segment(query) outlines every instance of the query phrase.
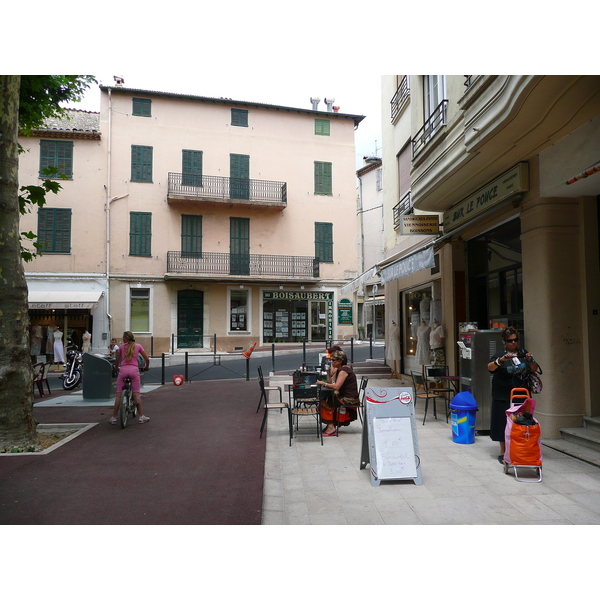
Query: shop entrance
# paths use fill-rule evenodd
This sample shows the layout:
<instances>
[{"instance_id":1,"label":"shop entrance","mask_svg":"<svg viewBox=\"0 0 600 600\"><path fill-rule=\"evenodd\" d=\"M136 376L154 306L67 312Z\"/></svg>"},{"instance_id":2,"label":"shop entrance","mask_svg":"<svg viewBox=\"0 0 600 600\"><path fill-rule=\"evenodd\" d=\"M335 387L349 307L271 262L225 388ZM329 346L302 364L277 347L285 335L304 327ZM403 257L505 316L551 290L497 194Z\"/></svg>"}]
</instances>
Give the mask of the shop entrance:
<instances>
[{"instance_id":1,"label":"shop entrance","mask_svg":"<svg viewBox=\"0 0 600 600\"><path fill-rule=\"evenodd\" d=\"M311 341L325 341L327 330L327 322L326 303L323 301L313 301L310 303L311 309L310 311L311 319L310 329L311 333Z\"/></svg>"},{"instance_id":2,"label":"shop entrance","mask_svg":"<svg viewBox=\"0 0 600 600\"><path fill-rule=\"evenodd\" d=\"M517 218L468 242L467 246L469 277L469 320L476 322L480 329L487 329L502 324L512 326L521 331L524 329L523 308L523 293L520 219Z\"/></svg>"},{"instance_id":3,"label":"shop entrance","mask_svg":"<svg viewBox=\"0 0 600 600\"><path fill-rule=\"evenodd\" d=\"M203 292L196 290L179 290L178 295L177 313L178 335L177 344L178 348L194 348L203 347Z\"/></svg>"}]
</instances>

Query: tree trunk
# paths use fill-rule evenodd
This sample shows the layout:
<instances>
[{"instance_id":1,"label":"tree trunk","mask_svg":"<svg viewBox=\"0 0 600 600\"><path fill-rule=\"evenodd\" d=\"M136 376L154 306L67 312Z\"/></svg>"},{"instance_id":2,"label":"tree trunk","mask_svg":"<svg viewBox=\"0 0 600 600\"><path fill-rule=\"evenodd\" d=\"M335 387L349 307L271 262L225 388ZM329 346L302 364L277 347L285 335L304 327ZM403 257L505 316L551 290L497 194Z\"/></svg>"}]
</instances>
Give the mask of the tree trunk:
<instances>
[{"instance_id":1,"label":"tree trunk","mask_svg":"<svg viewBox=\"0 0 600 600\"><path fill-rule=\"evenodd\" d=\"M32 415L33 400L32 371L29 338L29 323L26 281L20 255L18 161L18 133L20 76L0 76L0 452L37 448L36 424Z\"/></svg>"}]
</instances>

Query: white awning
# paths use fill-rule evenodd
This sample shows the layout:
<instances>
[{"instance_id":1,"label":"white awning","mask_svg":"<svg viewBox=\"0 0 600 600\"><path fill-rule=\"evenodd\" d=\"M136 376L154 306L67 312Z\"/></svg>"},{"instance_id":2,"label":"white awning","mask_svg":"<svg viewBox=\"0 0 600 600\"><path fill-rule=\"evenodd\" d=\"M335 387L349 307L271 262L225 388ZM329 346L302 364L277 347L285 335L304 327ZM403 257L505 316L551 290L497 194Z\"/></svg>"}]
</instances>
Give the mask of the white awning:
<instances>
[{"instance_id":1,"label":"white awning","mask_svg":"<svg viewBox=\"0 0 600 600\"><path fill-rule=\"evenodd\" d=\"M356 289L365 282L376 277L377 272L376 267L372 267L356 278L340 288L340 294L344 295Z\"/></svg>"},{"instance_id":2,"label":"white awning","mask_svg":"<svg viewBox=\"0 0 600 600\"><path fill-rule=\"evenodd\" d=\"M29 290L28 295L28 299L29 309L43 310L48 309L90 309L95 308L97 303L102 295L103 291L41 291Z\"/></svg>"},{"instance_id":3,"label":"white awning","mask_svg":"<svg viewBox=\"0 0 600 600\"><path fill-rule=\"evenodd\" d=\"M381 282L384 284L389 281L403 277L426 268L432 268L435 266L434 253L434 248L431 246L422 250L416 252L386 267L380 272Z\"/></svg>"}]
</instances>

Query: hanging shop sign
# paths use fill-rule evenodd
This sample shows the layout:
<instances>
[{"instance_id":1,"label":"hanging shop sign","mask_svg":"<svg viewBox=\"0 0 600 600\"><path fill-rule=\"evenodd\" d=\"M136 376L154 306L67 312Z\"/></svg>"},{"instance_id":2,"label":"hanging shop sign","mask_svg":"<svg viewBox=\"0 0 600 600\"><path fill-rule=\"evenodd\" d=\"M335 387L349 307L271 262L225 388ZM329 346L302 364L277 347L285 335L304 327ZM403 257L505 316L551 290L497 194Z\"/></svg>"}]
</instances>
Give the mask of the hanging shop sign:
<instances>
[{"instance_id":1,"label":"hanging shop sign","mask_svg":"<svg viewBox=\"0 0 600 600\"><path fill-rule=\"evenodd\" d=\"M438 215L407 215L402 216L401 233L403 235L437 235L439 232L439 219Z\"/></svg>"},{"instance_id":2,"label":"hanging shop sign","mask_svg":"<svg viewBox=\"0 0 600 600\"><path fill-rule=\"evenodd\" d=\"M353 319L352 302L348 299L342 299L338 304L338 324L343 325L353 325Z\"/></svg>"},{"instance_id":3,"label":"hanging shop sign","mask_svg":"<svg viewBox=\"0 0 600 600\"><path fill-rule=\"evenodd\" d=\"M515 166L453 207L444 214L443 222L445 234L453 230L485 211L516 194L527 192L529 188L528 163L520 163Z\"/></svg>"},{"instance_id":4,"label":"hanging shop sign","mask_svg":"<svg viewBox=\"0 0 600 600\"><path fill-rule=\"evenodd\" d=\"M398 279L424 269L435 267L434 248L430 247L414 253L398 261L383 269L380 274L381 282L384 284L395 279Z\"/></svg>"}]
</instances>

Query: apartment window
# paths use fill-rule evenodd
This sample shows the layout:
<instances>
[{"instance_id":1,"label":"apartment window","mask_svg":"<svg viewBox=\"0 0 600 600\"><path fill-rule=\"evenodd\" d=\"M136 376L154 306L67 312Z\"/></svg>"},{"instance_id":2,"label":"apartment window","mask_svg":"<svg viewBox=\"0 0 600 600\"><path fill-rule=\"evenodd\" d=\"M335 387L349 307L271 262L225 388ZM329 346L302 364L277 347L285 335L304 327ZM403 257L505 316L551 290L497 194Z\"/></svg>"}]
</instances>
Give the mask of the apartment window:
<instances>
[{"instance_id":1,"label":"apartment window","mask_svg":"<svg viewBox=\"0 0 600 600\"><path fill-rule=\"evenodd\" d=\"M131 145L131 181L138 182L152 182L152 169L153 147L149 146L143 146Z\"/></svg>"},{"instance_id":2,"label":"apartment window","mask_svg":"<svg viewBox=\"0 0 600 600\"><path fill-rule=\"evenodd\" d=\"M133 116L151 117L151 99L133 98L133 103L132 112Z\"/></svg>"},{"instance_id":3,"label":"apartment window","mask_svg":"<svg viewBox=\"0 0 600 600\"><path fill-rule=\"evenodd\" d=\"M202 215L182 215L181 228L181 247L182 257L201 257L202 251Z\"/></svg>"},{"instance_id":4,"label":"apartment window","mask_svg":"<svg viewBox=\"0 0 600 600\"><path fill-rule=\"evenodd\" d=\"M203 152L195 150L182 150L182 185L189 186L202 186L202 172Z\"/></svg>"},{"instance_id":5,"label":"apartment window","mask_svg":"<svg viewBox=\"0 0 600 600\"><path fill-rule=\"evenodd\" d=\"M315 135L330 136L330 121L326 119L315 119Z\"/></svg>"},{"instance_id":6,"label":"apartment window","mask_svg":"<svg viewBox=\"0 0 600 600\"><path fill-rule=\"evenodd\" d=\"M129 288L130 298L130 330L133 332L150 332L150 288Z\"/></svg>"},{"instance_id":7,"label":"apartment window","mask_svg":"<svg viewBox=\"0 0 600 600\"><path fill-rule=\"evenodd\" d=\"M70 254L71 225L71 209L53 208L40 208L38 211L38 242L44 245L43 253L59 253Z\"/></svg>"},{"instance_id":8,"label":"apartment window","mask_svg":"<svg viewBox=\"0 0 600 600\"><path fill-rule=\"evenodd\" d=\"M130 249L129 254L133 256L151 256L151 229L152 213L146 212L130 212Z\"/></svg>"},{"instance_id":9,"label":"apartment window","mask_svg":"<svg viewBox=\"0 0 600 600\"><path fill-rule=\"evenodd\" d=\"M315 257L321 262L333 262L333 236L332 231L333 227L333 223L315 222Z\"/></svg>"},{"instance_id":10,"label":"apartment window","mask_svg":"<svg viewBox=\"0 0 600 600\"><path fill-rule=\"evenodd\" d=\"M73 141L40 140L40 162L39 177L59 178L63 175L70 179L72 178L73 160ZM58 173L48 176L43 172L48 168L57 168Z\"/></svg>"},{"instance_id":11,"label":"apartment window","mask_svg":"<svg viewBox=\"0 0 600 600\"><path fill-rule=\"evenodd\" d=\"M248 127L248 110L238 109L231 109L231 125L233 126Z\"/></svg>"},{"instance_id":12,"label":"apartment window","mask_svg":"<svg viewBox=\"0 0 600 600\"><path fill-rule=\"evenodd\" d=\"M444 94L445 80L443 75L426 75L424 78L425 119L426 120L432 116L444 98Z\"/></svg>"},{"instance_id":13,"label":"apartment window","mask_svg":"<svg viewBox=\"0 0 600 600\"><path fill-rule=\"evenodd\" d=\"M315 194L332 195L332 163L315 161L314 168Z\"/></svg>"},{"instance_id":14,"label":"apartment window","mask_svg":"<svg viewBox=\"0 0 600 600\"><path fill-rule=\"evenodd\" d=\"M248 331L249 294L247 290L230 290L230 331Z\"/></svg>"}]
</instances>

